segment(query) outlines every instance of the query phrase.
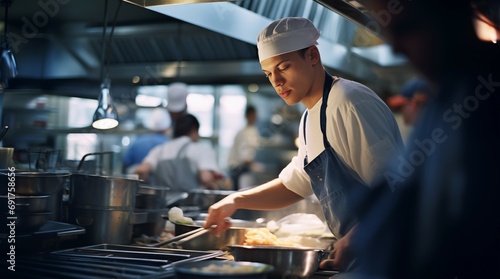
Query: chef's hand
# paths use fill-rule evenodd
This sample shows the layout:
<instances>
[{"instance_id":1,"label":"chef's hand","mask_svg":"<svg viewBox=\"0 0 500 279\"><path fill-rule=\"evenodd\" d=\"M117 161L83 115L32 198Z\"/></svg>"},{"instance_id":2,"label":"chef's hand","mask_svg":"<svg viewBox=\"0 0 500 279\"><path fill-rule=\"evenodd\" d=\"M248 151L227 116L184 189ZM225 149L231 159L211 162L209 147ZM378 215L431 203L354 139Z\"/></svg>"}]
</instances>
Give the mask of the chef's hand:
<instances>
[{"instance_id":1,"label":"chef's hand","mask_svg":"<svg viewBox=\"0 0 500 279\"><path fill-rule=\"evenodd\" d=\"M232 196L235 194L231 194L218 202L209 207L208 211L208 215L203 226L205 228L211 228L211 232L215 234L218 237L226 230L231 227L230 217L234 214L237 208L234 203L234 199Z\"/></svg>"},{"instance_id":2,"label":"chef's hand","mask_svg":"<svg viewBox=\"0 0 500 279\"><path fill-rule=\"evenodd\" d=\"M320 268L330 270L341 270L345 269L351 260L352 260L350 252L350 243L351 237L354 231L355 227L353 227L346 235L338 240L334 245L332 253L331 252L327 260L323 260L320 264Z\"/></svg>"}]
</instances>

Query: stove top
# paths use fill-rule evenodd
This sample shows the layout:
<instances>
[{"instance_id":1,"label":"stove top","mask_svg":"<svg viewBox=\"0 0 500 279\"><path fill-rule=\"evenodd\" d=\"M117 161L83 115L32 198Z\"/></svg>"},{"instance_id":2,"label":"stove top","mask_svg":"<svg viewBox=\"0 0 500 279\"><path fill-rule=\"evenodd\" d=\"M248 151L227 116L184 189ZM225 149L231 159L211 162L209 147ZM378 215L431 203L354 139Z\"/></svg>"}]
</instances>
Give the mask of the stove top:
<instances>
[{"instance_id":1,"label":"stove top","mask_svg":"<svg viewBox=\"0 0 500 279\"><path fill-rule=\"evenodd\" d=\"M71 248L49 252L16 256L16 270L15 275L20 278L35 279L77 278L82 279L90 278L115 279L119 278L150 279L160 278L167 279L176 279L173 269L174 264L186 261L194 261L214 259L227 260L227 255L221 251L201 251L178 249L112 244L100 244L88 246ZM319 271L307 278L285 278L288 279L328 279L338 273L330 271ZM57 228L57 223L52 226L43 230L44 234L61 234L61 230ZM5 260L0 265L0 274L8 272Z\"/></svg>"},{"instance_id":2,"label":"stove top","mask_svg":"<svg viewBox=\"0 0 500 279\"><path fill-rule=\"evenodd\" d=\"M223 255L223 251L198 251L125 245L105 244L94 245L55 251L47 253L28 255L16 258L15 272L16 278L42 279L46 278L83 279L105 278L114 279L120 278L141 279L170 278L174 279L173 264L185 261L196 261L215 258ZM8 272L5 260L0 265L0 273Z\"/></svg>"}]
</instances>

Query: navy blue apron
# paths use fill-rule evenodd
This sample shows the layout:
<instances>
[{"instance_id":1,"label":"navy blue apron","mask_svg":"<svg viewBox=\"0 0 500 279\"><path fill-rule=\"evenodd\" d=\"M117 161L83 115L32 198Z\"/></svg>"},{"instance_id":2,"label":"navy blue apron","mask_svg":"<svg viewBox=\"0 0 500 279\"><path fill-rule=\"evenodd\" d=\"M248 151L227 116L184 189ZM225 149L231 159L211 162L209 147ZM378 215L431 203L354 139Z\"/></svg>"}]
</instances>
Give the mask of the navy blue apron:
<instances>
[{"instance_id":1,"label":"navy blue apron","mask_svg":"<svg viewBox=\"0 0 500 279\"><path fill-rule=\"evenodd\" d=\"M304 159L304 169L309 176L313 191L319 200L329 227L332 233L338 238L343 236L356 224L357 219L354 215L354 205L358 199L369 190L368 186L364 184L354 177L352 175L348 169L338 157L336 153L329 143L326 135L326 109L328 101L328 96L331 88L336 81L326 72L320 116L320 122L325 150L312 161L308 162L307 153ZM303 123L303 127L304 139L307 145L306 136L307 111Z\"/></svg>"}]
</instances>

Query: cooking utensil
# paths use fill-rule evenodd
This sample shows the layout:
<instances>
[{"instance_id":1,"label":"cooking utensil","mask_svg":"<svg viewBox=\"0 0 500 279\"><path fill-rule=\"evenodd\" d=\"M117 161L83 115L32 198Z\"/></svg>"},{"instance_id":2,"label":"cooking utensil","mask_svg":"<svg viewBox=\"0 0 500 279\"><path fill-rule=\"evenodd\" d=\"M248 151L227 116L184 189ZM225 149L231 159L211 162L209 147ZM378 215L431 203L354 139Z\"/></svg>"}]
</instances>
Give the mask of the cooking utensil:
<instances>
[{"instance_id":1,"label":"cooking utensil","mask_svg":"<svg viewBox=\"0 0 500 279\"><path fill-rule=\"evenodd\" d=\"M195 235L195 236L200 234L208 232L209 230L202 227L201 227L194 230L185 232L185 233L177 235L175 237L162 241L158 243L150 244L149 244L145 246L152 247L161 247L166 245L177 241L187 237L190 236Z\"/></svg>"},{"instance_id":2,"label":"cooking utensil","mask_svg":"<svg viewBox=\"0 0 500 279\"><path fill-rule=\"evenodd\" d=\"M0 133L0 141L1 141L7 132L9 128L9 126L4 126L4 127Z\"/></svg>"},{"instance_id":3,"label":"cooking utensil","mask_svg":"<svg viewBox=\"0 0 500 279\"><path fill-rule=\"evenodd\" d=\"M186 198L188 197L188 193L187 192L183 192L168 190L170 191L167 191L166 203L165 207L169 208L172 207L177 206L182 203L183 203Z\"/></svg>"},{"instance_id":4,"label":"cooking utensil","mask_svg":"<svg viewBox=\"0 0 500 279\"><path fill-rule=\"evenodd\" d=\"M189 262L174 265L174 271L177 279L201 279L205 278L210 279L224 279L222 278L231 279L266 279L268 274L272 272L274 268L271 265L253 262L245 262L241 261L233 262L227 261L207 260L209 261Z\"/></svg>"},{"instance_id":5,"label":"cooking utensil","mask_svg":"<svg viewBox=\"0 0 500 279\"><path fill-rule=\"evenodd\" d=\"M183 239L175 243L176 247L185 249L204 250L227 250L226 246L229 244L243 244L245 240L245 233L251 228L260 227L264 226L255 222L240 220L231 220L232 226L218 237L211 233L207 233ZM204 220L196 220L195 225L175 224L175 234L177 235L197 229L203 224Z\"/></svg>"},{"instance_id":6,"label":"cooking utensil","mask_svg":"<svg viewBox=\"0 0 500 279\"><path fill-rule=\"evenodd\" d=\"M328 257L330 251L320 249L293 247L267 246L228 245L229 251L234 257L235 261L248 261L264 263L274 266L274 271L270 274L279 278L298 277L307 277L313 274L318 268L320 262Z\"/></svg>"}]
</instances>

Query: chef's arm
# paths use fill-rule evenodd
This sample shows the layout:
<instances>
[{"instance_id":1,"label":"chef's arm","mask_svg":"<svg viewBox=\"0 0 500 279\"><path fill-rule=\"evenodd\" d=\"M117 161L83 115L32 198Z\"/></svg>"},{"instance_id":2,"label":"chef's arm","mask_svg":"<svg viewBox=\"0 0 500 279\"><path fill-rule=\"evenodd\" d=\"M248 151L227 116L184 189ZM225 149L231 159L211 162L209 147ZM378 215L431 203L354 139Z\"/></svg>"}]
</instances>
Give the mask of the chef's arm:
<instances>
[{"instance_id":1,"label":"chef's arm","mask_svg":"<svg viewBox=\"0 0 500 279\"><path fill-rule=\"evenodd\" d=\"M148 181L152 168L151 164L150 164L146 162L142 162L142 163L138 165L135 169L133 173L138 175L140 180Z\"/></svg>"},{"instance_id":2,"label":"chef's arm","mask_svg":"<svg viewBox=\"0 0 500 279\"><path fill-rule=\"evenodd\" d=\"M209 189L216 189L214 181L216 181L215 180L214 176L210 170L200 170L199 173L199 178L201 185Z\"/></svg>"},{"instance_id":3,"label":"chef's arm","mask_svg":"<svg viewBox=\"0 0 500 279\"><path fill-rule=\"evenodd\" d=\"M209 208L208 213L204 227L208 228L213 225L217 225L213 232L217 235L219 235L232 225L224 220L233 215L237 209L264 210L270 210L282 208L290 205L303 199L302 197L286 188L282 183L280 179L275 179L266 183L244 191L238 191L229 195L220 201L214 204Z\"/></svg>"},{"instance_id":4,"label":"chef's arm","mask_svg":"<svg viewBox=\"0 0 500 279\"><path fill-rule=\"evenodd\" d=\"M304 198L285 187L279 178L277 178L266 183L256 187L248 189L249 190L234 193L234 202L238 210L239 209L268 210L279 209L290 205L303 199Z\"/></svg>"}]
</instances>

